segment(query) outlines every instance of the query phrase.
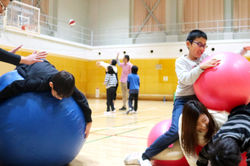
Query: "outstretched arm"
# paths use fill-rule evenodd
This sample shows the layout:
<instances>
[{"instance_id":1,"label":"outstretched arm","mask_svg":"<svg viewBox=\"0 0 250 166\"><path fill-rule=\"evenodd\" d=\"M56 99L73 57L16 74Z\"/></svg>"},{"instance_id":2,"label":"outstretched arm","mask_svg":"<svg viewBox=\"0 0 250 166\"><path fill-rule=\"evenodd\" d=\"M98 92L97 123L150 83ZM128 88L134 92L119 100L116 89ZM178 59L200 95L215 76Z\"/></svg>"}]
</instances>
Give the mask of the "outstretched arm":
<instances>
[{"instance_id":1,"label":"outstretched arm","mask_svg":"<svg viewBox=\"0 0 250 166\"><path fill-rule=\"evenodd\" d=\"M10 98L18 95L25 92L38 91L44 91L49 90L49 84L39 79L40 80L31 79L27 79L25 80L19 80L15 81L3 89L0 93L0 102L2 102Z\"/></svg>"},{"instance_id":2,"label":"outstretched arm","mask_svg":"<svg viewBox=\"0 0 250 166\"><path fill-rule=\"evenodd\" d=\"M15 65L22 64L27 64L29 65L38 62L42 62L41 58L42 59L45 59L47 54L47 52L35 52L32 54L26 57L20 56L21 55L16 55L15 52L19 50L21 47L22 46L18 46L18 47L9 52L5 50L1 49L0 50L0 61L1 61Z\"/></svg>"},{"instance_id":3,"label":"outstretched arm","mask_svg":"<svg viewBox=\"0 0 250 166\"><path fill-rule=\"evenodd\" d=\"M88 102L86 98L83 93L81 93L76 87L75 89L72 96L77 103L81 109L84 115L86 123L87 123L85 133L85 137L87 138L89 134L92 122L92 120L91 116L92 112L88 104Z\"/></svg>"},{"instance_id":4,"label":"outstretched arm","mask_svg":"<svg viewBox=\"0 0 250 166\"><path fill-rule=\"evenodd\" d=\"M119 59L119 53L117 53L116 61L117 61L118 66L120 66L121 65Z\"/></svg>"},{"instance_id":5,"label":"outstretched arm","mask_svg":"<svg viewBox=\"0 0 250 166\"><path fill-rule=\"evenodd\" d=\"M29 65L37 62L41 62L44 61L40 59L45 59L47 54L48 53L44 51L40 52L35 51L34 53L26 57L21 56L21 59L19 63L21 64L25 64ZM17 47L10 51L10 53L16 54L17 51L21 48L22 48L23 45L21 45Z\"/></svg>"},{"instance_id":6,"label":"outstretched arm","mask_svg":"<svg viewBox=\"0 0 250 166\"><path fill-rule=\"evenodd\" d=\"M103 61L97 61L96 65L97 63L97 66L101 66L101 67L105 68L106 72L109 65L110 67L110 64L106 63Z\"/></svg>"},{"instance_id":7,"label":"outstretched arm","mask_svg":"<svg viewBox=\"0 0 250 166\"><path fill-rule=\"evenodd\" d=\"M0 61L1 61L15 65L18 65L21 59L21 56L15 54L11 52L9 52L0 48Z\"/></svg>"}]
</instances>

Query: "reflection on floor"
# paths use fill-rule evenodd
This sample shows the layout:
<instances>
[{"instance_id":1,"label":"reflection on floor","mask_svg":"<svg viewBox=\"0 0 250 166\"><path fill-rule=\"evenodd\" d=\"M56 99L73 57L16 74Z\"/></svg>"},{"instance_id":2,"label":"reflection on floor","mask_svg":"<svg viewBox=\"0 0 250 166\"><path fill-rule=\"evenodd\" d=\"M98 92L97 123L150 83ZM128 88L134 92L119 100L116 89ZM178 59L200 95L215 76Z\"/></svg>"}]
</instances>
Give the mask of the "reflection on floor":
<instances>
[{"instance_id":1,"label":"reflection on floor","mask_svg":"<svg viewBox=\"0 0 250 166\"><path fill-rule=\"evenodd\" d=\"M69 166L122 166L124 157L131 152L141 152L145 150L147 142L147 136L153 126L160 121L166 119L170 119L172 111L173 106L173 102L151 101L139 101L139 106L137 114L126 115L124 111L118 111L119 107L122 105L122 101L116 101L117 112L111 115L107 116L104 115L104 111L106 110L106 100L89 100L90 107L93 111L93 124L90 136L84 145L81 151L74 161Z\"/></svg>"}]
</instances>

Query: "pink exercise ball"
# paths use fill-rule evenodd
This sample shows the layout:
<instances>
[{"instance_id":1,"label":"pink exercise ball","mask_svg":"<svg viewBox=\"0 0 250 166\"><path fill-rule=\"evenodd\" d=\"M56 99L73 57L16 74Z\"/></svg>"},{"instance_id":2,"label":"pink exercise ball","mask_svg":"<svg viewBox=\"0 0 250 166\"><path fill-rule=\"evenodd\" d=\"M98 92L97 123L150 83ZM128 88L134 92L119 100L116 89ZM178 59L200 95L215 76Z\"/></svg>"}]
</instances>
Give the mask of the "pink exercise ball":
<instances>
[{"instance_id":1,"label":"pink exercise ball","mask_svg":"<svg viewBox=\"0 0 250 166\"><path fill-rule=\"evenodd\" d=\"M207 69L202 73L195 83L194 86L195 93L200 101L204 104L207 108L220 111L221 110L225 110L229 112L231 111L231 109L237 106L249 103L250 99L250 64L248 60L244 57L239 54L227 52L222 53L217 53L212 55L204 60L205 61L213 58L221 60L220 64L218 66Z\"/></svg>"},{"instance_id":2,"label":"pink exercise ball","mask_svg":"<svg viewBox=\"0 0 250 166\"><path fill-rule=\"evenodd\" d=\"M148 137L148 146L150 146L156 139L167 131L168 131L171 125L171 120L163 120L155 125L151 130ZM184 156L179 160L154 160L154 166L189 166ZM174 146L173 144L168 147L171 148Z\"/></svg>"}]
</instances>

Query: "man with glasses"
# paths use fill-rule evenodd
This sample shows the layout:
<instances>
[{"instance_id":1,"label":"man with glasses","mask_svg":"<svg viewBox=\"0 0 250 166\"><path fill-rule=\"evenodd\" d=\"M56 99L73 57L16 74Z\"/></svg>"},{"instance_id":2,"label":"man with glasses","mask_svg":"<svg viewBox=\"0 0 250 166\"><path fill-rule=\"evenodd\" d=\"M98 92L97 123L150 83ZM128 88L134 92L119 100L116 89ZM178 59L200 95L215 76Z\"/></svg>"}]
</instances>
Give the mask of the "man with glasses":
<instances>
[{"instance_id":1,"label":"man with glasses","mask_svg":"<svg viewBox=\"0 0 250 166\"><path fill-rule=\"evenodd\" d=\"M15 65L22 64L27 64L29 65L38 62L42 62L41 58L42 59L46 58L47 53L45 52L35 52L32 54L26 57L25 57L18 55L14 54L22 47L20 46L16 48L9 52L2 49L0 49L0 61L1 61ZM0 14L3 15L6 10L8 5L11 0L0 0Z\"/></svg>"}]
</instances>

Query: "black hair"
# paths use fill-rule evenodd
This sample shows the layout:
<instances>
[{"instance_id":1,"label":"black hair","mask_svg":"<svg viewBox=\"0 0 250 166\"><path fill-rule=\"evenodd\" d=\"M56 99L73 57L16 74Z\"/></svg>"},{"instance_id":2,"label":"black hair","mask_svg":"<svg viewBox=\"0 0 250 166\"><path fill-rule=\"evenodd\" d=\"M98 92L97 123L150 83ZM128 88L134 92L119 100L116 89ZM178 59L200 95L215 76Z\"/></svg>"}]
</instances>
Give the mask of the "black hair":
<instances>
[{"instance_id":1,"label":"black hair","mask_svg":"<svg viewBox=\"0 0 250 166\"><path fill-rule=\"evenodd\" d=\"M115 66L117 63L117 62L114 58L111 62L111 65Z\"/></svg>"},{"instance_id":2,"label":"black hair","mask_svg":"<svg viewBox=\"0 0 250 166\"><path fill-rule=\"evenodd\" d=\"M60 71L51 78L51 82L53 83L53 88L57 93L60 97L70 97L73 93L75 86L75 80L74 76L70 73L65 71Z\"/></svg>"},{"instance_id":3,"label":"black hair","mask_svg":"<svg viewBox=\"0 0 250 166\"><path fill-rule=\"evenodd\" d=\"M138 67L134 65L133 64L131 71L133 74L137 74L138 70Z\"/></svg>"},{"instance_id":4,"label":"black hair","mask_svg":"<svg viewBox=\"0 0 250 166\"><path fill-rule=\"evenodd\" d=\"M129 63L130 59L129 55L125 55L124 58L126 58Z\"/></svg>"},{"instance_id":5,"label":"black hair","mask_svg":"<svg viewBox=\"0 0 250 166\"><path fill-rule=\"evenodd\" d=\"M190 32L189 33L186 40L190 42L191 43L197 38L203 38L207 40L207 36L206 33L200 30L196 29L197 30L193 30Z\"/></svg>"},{"instance_id":6,"label":"black hair","mask_svg":"<svg viewBox=\"0 0 250 166\"><path fill-rule=\"evenodd\" d=\"M220 138L213 143L209 144L208 153L209 158L212 166L238 166L241 161L241 155L240 148L235 139L229 137L227 138Z\"/></svg>"},{"instance_id":7,"label":"black hair","mask_svg":"<svg viewBox=\"0 0 250 166\"><path fill-rule=\"evenodd\" d=\"M184 151L188 154L194 154L195 152L195 148L197 147L198 143L198 136L196 130L197 132L197 122L199 118L199 116L203 114L206 115L209 120L208 126L208 130L204 137L206 142L210 141L213 135L217 132L218 128L212 116L208 111L206 107L200 102L197 100L189 100L188 102L184 104L182 116L182 124L181 143L182 141Z\"/></svg>"},{"instance_id":8,"label":"black hair","mask_svg":"<svg viewBox=\"0 0 250 166\"><path fill-rule=\"evenodd\" d=\"M111 74L115 74L115 73L112 66L108 66L108 68L106 69L108 69L107 73L113 75Z\"/></svg>"}]
</instances>

